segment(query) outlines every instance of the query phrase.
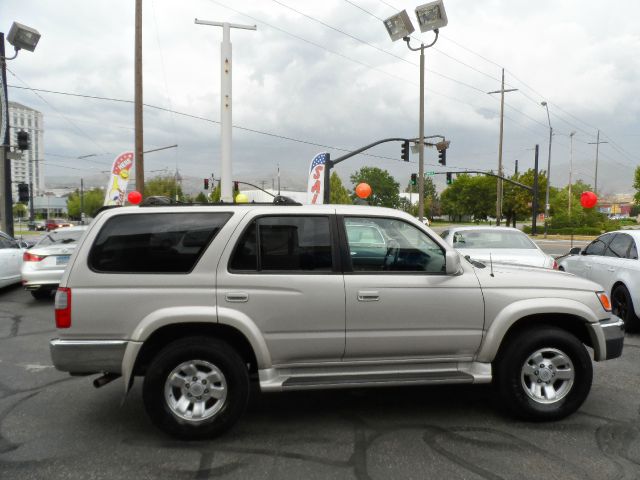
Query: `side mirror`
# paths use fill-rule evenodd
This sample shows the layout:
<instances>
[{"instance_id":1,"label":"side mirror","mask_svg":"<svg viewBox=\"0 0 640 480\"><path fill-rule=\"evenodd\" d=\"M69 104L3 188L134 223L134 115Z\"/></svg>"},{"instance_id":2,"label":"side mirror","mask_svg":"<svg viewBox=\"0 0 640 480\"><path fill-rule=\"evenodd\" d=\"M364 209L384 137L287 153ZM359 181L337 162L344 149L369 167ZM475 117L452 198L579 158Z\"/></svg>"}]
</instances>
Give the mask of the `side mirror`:
<instances>
[{"instance_id":1,"label":"side mirror","mask_svg":"<svg viewBox=\"0 0 640 480\"><path fill-rule=\"evenodd\" d=\"M445 254L445 263L446 275L452 275L456 274L460 271L461 265L460 258L458 253L452 250L447 250Z\"/></svg>"},{"instance_id":2,"label":"side mirror","mask_svg":"<svg viewBox=\"0 0 640 480\"><path fill-rule=\"evenodd\" d=\"M569 252L570 255L579 255L581 252L581 248L579 247L573 247L575 248L571 248Z\"/></svg>"},{"instance_id":3,"label":"side mirror","mask_svg":"<svg viewBox=\"0 0 640 480\"><path fill-rule=\"evenodd\" d=\"M30 248L30 245L25 241L19 241L18 244L20 248L26 249Z\"/></svg>"}]
</instances>

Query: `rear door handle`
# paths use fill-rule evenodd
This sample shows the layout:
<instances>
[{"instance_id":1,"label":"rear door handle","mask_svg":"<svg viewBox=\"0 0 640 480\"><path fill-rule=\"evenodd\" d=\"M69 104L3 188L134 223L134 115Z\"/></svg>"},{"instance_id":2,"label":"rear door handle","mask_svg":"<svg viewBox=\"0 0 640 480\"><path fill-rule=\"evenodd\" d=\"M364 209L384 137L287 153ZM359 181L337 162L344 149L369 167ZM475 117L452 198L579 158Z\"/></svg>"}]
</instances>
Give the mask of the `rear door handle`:
<instances>
[{"instance_id":1,"label":"rear door handle","mask_svg":"<svg viewBox=\"0 0 640 480\"><path fill-rule=\"evenodd\" d=\"M359 302L370 302L379 301L379 292L375 291L359 291L357 297Z\"/></svg>"},{"instance_id":2,"label":"rear door handle","mask_svg":"<svg viewBox=\"0 0 640 480\"><path fill-rule=\"evenodd\" d=\"M225 295L226 302L241 303L243 303L248 301L249 297L248 293L242 292L230 292Z\"/></svg>"},{"instance_id":3,"label":"rear door handle","mask_svg":"<svg viewBox=\"0 0 640 480\"><path fill-rule=\"evenodd\" d=\"M610 266L607 270L610 272L615 272L616 270L615 268L611 267Z\"/></svg>"},{"instance_id":4,"label":"rear door handle","mask_svg":"<svg viewBox=\"0 0 640 480\"><path fill-rule=\"evenodd\" d=\"M593 266L590 264L585 264L586 269L587 268L591 268Z\"/></svg>"}]
</instances>

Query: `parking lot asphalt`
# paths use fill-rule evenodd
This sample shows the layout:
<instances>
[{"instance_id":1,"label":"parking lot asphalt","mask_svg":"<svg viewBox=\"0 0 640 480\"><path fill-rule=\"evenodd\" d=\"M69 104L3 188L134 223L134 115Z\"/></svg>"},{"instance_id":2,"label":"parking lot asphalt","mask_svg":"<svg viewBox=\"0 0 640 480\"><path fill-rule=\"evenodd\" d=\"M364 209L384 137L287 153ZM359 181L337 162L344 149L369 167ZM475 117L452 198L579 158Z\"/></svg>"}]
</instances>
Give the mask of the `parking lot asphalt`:
<instances>
[{"instance_id":1,"label":"parking lot asphalt","mask_svg":"<svg viewBox=\"0 0 640 480\"><path fill-rule=\"evenodd\" d=\"M239 479L322 478L395 479L640 479L640 375L640 336L627 336L622 358L595 364L594 383L590 396L577 414L556 423L523 423L504 414L491 386L414 387L260 394L254 391L247 413L235 428L219 439L201 442L180 442L156 431L144 413L139 380L124 402L122 379L96 390L88 377L73 378L52 368L47 341L55 336L52 301L37 301L19 287L0 289L0 479L192 479L225 478Z\"/></svg>"}]
</instances>

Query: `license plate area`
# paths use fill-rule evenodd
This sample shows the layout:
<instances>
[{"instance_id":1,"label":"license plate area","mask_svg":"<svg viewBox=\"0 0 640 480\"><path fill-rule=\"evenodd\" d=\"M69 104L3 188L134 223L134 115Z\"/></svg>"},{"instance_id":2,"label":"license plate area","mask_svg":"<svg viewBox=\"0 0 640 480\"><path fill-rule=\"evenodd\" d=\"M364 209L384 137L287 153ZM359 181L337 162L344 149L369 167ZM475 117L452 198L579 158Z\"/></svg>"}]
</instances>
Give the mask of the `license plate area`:
<instances>
[{"instance_id":1,"label":"license plate area","mask_svg":"<svg viewBox=\"0 0 640 480\"><path fill-rule=\"evenodd\" d=\"M68 264L70 257L70 255L60 255L56 257L56 265L64 265Z\"/></svg>"}]
</instances>

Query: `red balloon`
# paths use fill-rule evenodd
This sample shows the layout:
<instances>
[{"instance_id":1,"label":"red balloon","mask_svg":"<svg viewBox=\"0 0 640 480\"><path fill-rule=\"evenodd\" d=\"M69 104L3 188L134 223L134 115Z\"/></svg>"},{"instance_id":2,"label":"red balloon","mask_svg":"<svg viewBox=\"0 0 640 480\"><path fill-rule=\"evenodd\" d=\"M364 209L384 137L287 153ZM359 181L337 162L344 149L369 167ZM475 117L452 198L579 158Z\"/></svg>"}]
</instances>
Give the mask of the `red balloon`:
<instances>
[{"instance_id":1,"label":"red balloon","mask_svg":"<svg viewBox=\"0 0 640 480\"><path fill-rule=\"evenodd\" d=\"M140 192L134 190L134 191L129 192L128 197L127 196L129 203L135 205L139 204L142 200L142 196Z\"/></svg>"},{"instance_id":2,"label":"red balloon","mask_svg":"<svg viewBox=\"0 0 640 480\"><path fill-rule=\"evenodd\" d=\"M585 208L593 208L597 203L598 199L595 193L594 193L590 191L586 191L581 194L581 196L580 201L582 206Z\"/></svg>"},{"instance_id":3,"label":"red balloon","mask_svg":"<svg viewBox=\"0 0 640 480\"><path fill-rule=\"evenodd\" d=\"M368 198L371 194L372 193L372 189L370 185L366 183L361 183L356 186L355 191L356 194L359 198L364 199Z\"/></svg>"}]
</instances>

